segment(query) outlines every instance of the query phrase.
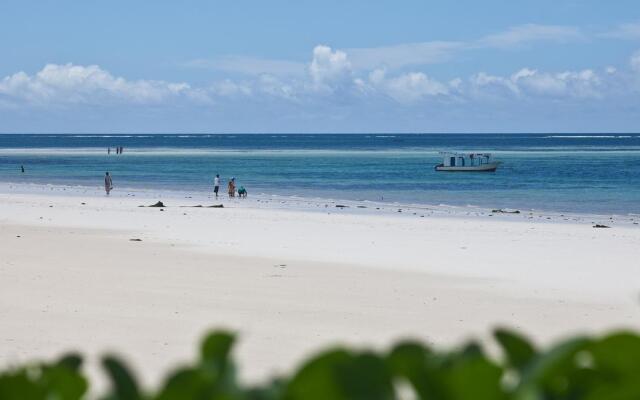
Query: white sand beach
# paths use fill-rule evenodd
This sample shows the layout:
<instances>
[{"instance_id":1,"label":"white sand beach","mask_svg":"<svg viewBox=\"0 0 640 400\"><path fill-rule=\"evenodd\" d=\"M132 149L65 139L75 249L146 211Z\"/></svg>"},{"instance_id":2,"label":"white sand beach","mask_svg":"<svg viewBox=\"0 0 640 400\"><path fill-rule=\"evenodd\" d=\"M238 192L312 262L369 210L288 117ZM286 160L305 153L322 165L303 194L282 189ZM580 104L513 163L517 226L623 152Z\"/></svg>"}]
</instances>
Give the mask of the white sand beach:
<instances>
[{"instance_id":1,"label":"white sand beach","mask_svg":"<svg viewBox=\"0 0 640 400\"><path fill-rule=\"evenodd\" d=\"M344 342L361 346L385 346L402 337L416 337L431 343L450 345L470 337L487 338L493 327L504 325L524 330L542 344L573 333L628 327L640 328L640 227L632 216L584 216L534 213L500 214L474 209L418 208L352 203L341 209L333 202L273 199L239 200L175 197L162 198L165 208L138 207L155 203L160 197L150 193L118 193L109 199L96 190L69 190L42 186L30 191L4 184L0 188L0 366L51 356L73 349L90 355L89 371L95 375L97 356L111 350L126 355L148 386L156 382L172 366L193 356L197 339L209 328L228 328L240 334L236 352L242 378L253 382L289 370L315 349ZM595 222L610 225L610 229L593 229ZM192 207L222 203L224 208Z\"/></svg>"}]
</instances>

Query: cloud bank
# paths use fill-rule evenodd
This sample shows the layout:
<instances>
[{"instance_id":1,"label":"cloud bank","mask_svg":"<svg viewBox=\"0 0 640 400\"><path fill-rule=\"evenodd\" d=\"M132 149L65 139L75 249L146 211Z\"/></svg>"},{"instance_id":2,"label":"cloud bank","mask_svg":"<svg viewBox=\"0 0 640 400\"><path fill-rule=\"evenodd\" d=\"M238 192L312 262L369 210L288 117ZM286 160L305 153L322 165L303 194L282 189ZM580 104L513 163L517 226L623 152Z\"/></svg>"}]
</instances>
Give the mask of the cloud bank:
<instances>
[{"instance_id":1,"label":"cloud bank","mask_svg":"<svg viewBox=\"0 0 640 400\"><path fill-rule=\"evenodd\" d=\"M640 72L640 51L630 56L626 74L612 65L601 71L593 69L558 71L542 71L529 67L524 67L507 76L493 75L482 70L468 77L460 77L444 82L422 71L394 73L382 67L363 72L356 69L348 53L318 44L313 50L305 72L294 78L262 73L245 80L224 79L205 86L195 87L188 83L151 80L131 80L115 76L97 65L47 64L33 76L21 71L0 79L0 99L6 104L41 106L79 104L134 104L147 106L183 103L215 106L226 99L276 98L283 101L306 101L336 97L354 102L375 98L392 100L402 105L426 101L472 101L482 98L520 99L524 98L585 99L599 99L611 96L614 85L622 79L636 81ZM634 92L633 85L629 85L628 90Z\"/></svg>"},{"instance_id":2,"label":"cloud bank","mask_svg":"<svg viewBox=\"0 0 640 400\"><path fill-rule=\"evenodd\" d=\"M436 41L369 48L338 49L322 43L314 47L305 61L273 60L236 56L189 62L188 67L212 69L231 73L226 77L198 84L182 81L135 79L114 75L105 66L50 63L33 72L18 71L0 78L0 116L22 115L27 122L34 116L62 117L65 121L81 115L107 116L128 114L132 120L142 115L162 121L172 118L176 121L202 120L217 123L232 121L253 131L260 131L263 122L281 121L279 126L288 126L293 121L322 121L331 130L340 130L341 121L352 120L352 124L369 123L386 114L385 123L402 120L448 121L454 123L474 115L481 121L492 115L511 119L510 109L526 123L523 112L535 122L554 117L561 120L571 113L587 120L584 115L596 115L596 110L615 109L608 114L630 126L638 126L640 112L634 104L640 104L640 50L630 53L624 63L574 69L546 70L534 65L522 65L507 73L479 70L464 76L442 78L430 68L433 64L446 62L460 52L489 48L501 51L521 48L538 42L561 43L585 40L586 34L574 27L528 24L469 41ZM631 39L636 33L636 25L627 23L607 33L608 37ZM442 130L449 127L441 123Z\"/></svg>"},{"instance_id":3,"label":"cloud bank","mask_svg":"<svg viewBox=\"0 0 640 400\"><path fill-rule=\"evenodd\" d=\"M0 96L4 96L6 101L12 100L35 105L81 103L102 104L106 102L116 102L146 104L156 104L178 98L186 98L196 101L207 99L200 90L192 88L189 84L182 82L174 83L150 80L127 80L121 77L116 77L105 70L96 65L85 66L69 64L60 65L54 64L48 64L34 75L29 75L22 71L3 78L0 82Z\"/></svg>"}]
</instances>

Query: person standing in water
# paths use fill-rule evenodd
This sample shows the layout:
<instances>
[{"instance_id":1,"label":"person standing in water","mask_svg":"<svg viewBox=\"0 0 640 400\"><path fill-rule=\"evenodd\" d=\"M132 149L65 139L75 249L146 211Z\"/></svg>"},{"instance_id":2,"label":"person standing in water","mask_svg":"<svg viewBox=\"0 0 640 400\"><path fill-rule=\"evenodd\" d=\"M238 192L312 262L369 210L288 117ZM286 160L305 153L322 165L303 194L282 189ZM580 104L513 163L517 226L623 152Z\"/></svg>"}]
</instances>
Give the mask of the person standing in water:
<instances>
[{"instance_id":1,"label":"person standing in water","mask_svg":"<svg viewBox=\"0 0 640 400\"><path fill-rule=\"evenodd\" d=\"M105 185L106 196L107 195L109 195L111 190L113 189L112 178L109 173L110 172L106 172L104 181Z\"/></svg>"},{"instance_id":2,"label":"person standing in water","mask_svg":"<svg viewBox=\"0 0 640 400\"><path fill-rule=\"evenodd\" d=\"M230 198L235 197L235 178L232 178L228 183L228 194Z\"/></svg>"},{"instance_id":3,"label":"person standing in water","mask_svg":"<svg viewBox=\"0 0 640 400\"><path fill-rule=\"evenodd\" d=\"M215 197L217 200L218 196L219 189L220 183L220 179L219 174L216 174L215 178L214 179L214 189Z\"/></svg>"},{"instance_id":4,"label":"person standing in water","mask_svg":"<svg viewBox=\"0 0 640 400\"><path fill-rule=\"evenodd\" d=\"M25 169L23 165L21 165L21 172L24 173L25 173Z\"/></svg>"}]
</instances>

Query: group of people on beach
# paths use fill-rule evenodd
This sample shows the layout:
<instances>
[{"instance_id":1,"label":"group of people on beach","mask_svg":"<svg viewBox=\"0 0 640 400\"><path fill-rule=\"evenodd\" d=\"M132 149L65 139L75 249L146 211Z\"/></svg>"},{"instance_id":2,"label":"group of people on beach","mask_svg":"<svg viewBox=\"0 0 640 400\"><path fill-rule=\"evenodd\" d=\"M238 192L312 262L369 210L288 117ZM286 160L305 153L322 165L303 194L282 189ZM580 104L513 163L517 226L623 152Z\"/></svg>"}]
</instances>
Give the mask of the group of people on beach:
<instances>
[{"instance_id":1,"label":"group of people on beach","mask_svg":"<svg viewBox=\"0 0 640 400\"><path fill-rule=\"evenodd\" d=\"M227 184L229 198L233 198L236 197L236 192L237 192L239 198L246 198L248 193L244 186L239 186L236 191L236 179L237 178L233 177L228 181L228 186ZM113 188L113 181L111 176L109 172L107 171L104 178L104 186L107 197ZM216 174L214 181L214 192L216 199L218 198L220 185L220 175Z\"/></svg>"},{"instance_id":2,"label":"group of people on beach","mask_svg":"<svg viewBox=\"0 0 640 400\"><path fill-rule=\"evenodd\" d=\"M117 154L122 154L125 147L119 146L115 148L116 155ZM107 153L110 154L111 154L111 150L110 146L107 150Z\"/></svg>"},{"instance_id":3,"label":"group of people on beach","mask_svg":"<svg viewBox=\"0 0 640 400\"><path fill-rule=\"evenodd\" d=\"M239 186L236 191L236 177L232 177L228 182L227 186L229 199L236 197L236 192L240 198L246 198L248 193L244 186ZM220 175L216 174L214 181L214 192L216 199L218 198L220 185Z\"/></svg>"}]
</instances>

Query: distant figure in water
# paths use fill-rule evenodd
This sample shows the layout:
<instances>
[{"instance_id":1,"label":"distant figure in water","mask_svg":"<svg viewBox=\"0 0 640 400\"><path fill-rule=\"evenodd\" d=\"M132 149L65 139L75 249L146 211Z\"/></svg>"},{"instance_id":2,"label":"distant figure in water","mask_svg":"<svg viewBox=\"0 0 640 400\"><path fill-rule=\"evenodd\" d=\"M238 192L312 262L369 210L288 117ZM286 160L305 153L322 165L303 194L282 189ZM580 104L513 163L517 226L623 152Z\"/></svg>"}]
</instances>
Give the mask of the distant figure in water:
<instances>
[{"instance_id":1,"label":"distant figure in water","mask_svg":"<svg viewBox=\"0 0 640 400\"><path fill-rule=\"evenodd\" d=\"M107 151L108 154L112 153L111 152L111 148L109 147Z\"/></svg>"},{"instance_id":2,"label":"distant figure in water","mask_svg":"<svg viewBox=\"0 0 640 400\"><path fill-rule=\"evenodd\" d=\"M24 173L25 171L25 169L23 165L21 165L21 172Z\"/></svg>"},{"instance_id":3,"label":"distant figure in water","mask_svg":"<svg viewBox=\"0 0 640 400\"><path fill-rule=\"evenodd\" d=\"M230 198L235 197L235 178L232 178L228 183L228 194Z\"/></svg>"},{"instance_id":4,"label":"distant figure in water","mask_svg":"<svg viewBox=\"0 0 640 400\"><path fill-rule=\"evenodd\" d=\"M107 195L109 195L111 190L113 189L112 177L110 176L109 172L106 172L104 181L105 185L105 190Z\"/></svg>"},{"instance_id":5,"label":"distant figure in water","mask_svg":"<svg viewBox=\"0 0 640 400\"><path fill-rule=\"evenodd\" d=\"M219 174L216 174L215 178L214 179L214 189L215 197L217 200L218 196L219 189L220 183L220 179Z\"/></svg>"},{"instance_id":6,"label":"distant figure in water","mask_svg":"<svg viewBox=\"0 0 640 400\"><path fill-rule=\"evenodd\" d=\"M238 190L238 194L240 198L246 198L247 196L247 190L243 187L245 186L240 186Z\"/></svg>"}]
</instances>

